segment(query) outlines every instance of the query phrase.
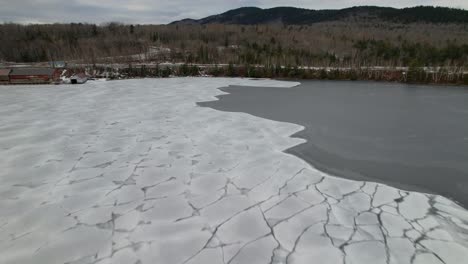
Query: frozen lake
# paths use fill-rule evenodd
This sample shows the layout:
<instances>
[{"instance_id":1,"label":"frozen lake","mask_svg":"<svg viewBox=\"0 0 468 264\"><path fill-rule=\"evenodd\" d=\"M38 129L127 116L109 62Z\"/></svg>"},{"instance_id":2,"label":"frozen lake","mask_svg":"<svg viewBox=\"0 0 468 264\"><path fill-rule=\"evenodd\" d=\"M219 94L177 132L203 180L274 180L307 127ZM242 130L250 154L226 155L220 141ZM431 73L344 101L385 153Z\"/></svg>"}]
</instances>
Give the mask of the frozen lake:
<instances>
[{"instance_id":1,"label":"frozen lake","mask_svg":"<svg viewBox=\"0 0 468 264\"><path fill-rule=\"evenodd\" d=\"M204 103L202 105L225 111L244 112L269 119L298 124L304 126L305 130L294 135L308 142L287 151L302 158L318 168L332 174L351 179L376 181L407 189L441 194L452 198L468 208L468 88L406 85L364 82L304 81L300 86L290 89L279 89L260 87L233 87L222 89L231 94L222 96L219 101Z\"/></svg>"},{"instance_id":2,"label":"frozen lake","mask_svg":"<svg viewBox=\"0 0 468 264\"><path fill-rule=\"evenodd\" d=\"M0 86L0 263L5 264L154 264L258 264L293 264L317 262L323 264L459 264L461 260L468 259L468 211L443 196L407 191L370 181L358 181L334 177L315 168L303 160L284 151L305 142L303 139L289 137L304 128L300 125L261 118L245 113L232 113L198 106L197 102L211 101L223 93L217 88L231 85L244 86L276 87L274 91L286 91L299 83L277 81L219 78L169 78L86 83L78 86Z\"/></svg>"}]
</instances>

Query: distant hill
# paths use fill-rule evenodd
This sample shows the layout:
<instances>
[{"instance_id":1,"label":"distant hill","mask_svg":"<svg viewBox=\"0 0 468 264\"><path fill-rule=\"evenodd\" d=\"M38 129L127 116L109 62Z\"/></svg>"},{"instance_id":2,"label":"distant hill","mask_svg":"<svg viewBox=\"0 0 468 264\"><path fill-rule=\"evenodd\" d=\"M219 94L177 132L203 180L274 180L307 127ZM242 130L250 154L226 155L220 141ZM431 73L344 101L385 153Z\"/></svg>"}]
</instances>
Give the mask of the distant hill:
<instances>
[{"instance_id":1,"label":"distant hill","mask_svg":"<svg viewBox=\"0 0 468 264\"><path fill-rule=\"evenodd\" d=\"M401 23L412 23L416 22L437 23L468 23L468 10L441 7L421 6L399 9L386 7L366 6L360 6L337 10L313 10L290 7L279 7L267 9L263 9L255 7L245 7L228 11L219 15L215 15L200 19L186 19L170 23L172 24L238 24L243 25L266 24L271 24L278 23L288 25L307 25L315 23L330 21L341 21L349 19L358 20L377 20Z\"/></svg>"}]
</instances>

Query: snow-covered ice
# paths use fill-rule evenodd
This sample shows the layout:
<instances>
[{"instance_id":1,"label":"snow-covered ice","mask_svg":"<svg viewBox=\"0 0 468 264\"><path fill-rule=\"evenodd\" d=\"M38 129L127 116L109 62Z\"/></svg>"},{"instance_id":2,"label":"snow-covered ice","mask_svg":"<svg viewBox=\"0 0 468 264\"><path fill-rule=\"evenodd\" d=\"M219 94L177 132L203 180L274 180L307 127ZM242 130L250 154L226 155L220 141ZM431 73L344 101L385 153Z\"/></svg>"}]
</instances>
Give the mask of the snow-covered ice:
<instances>
[{"instance_id":1,"label":"snow-covered ice","mask_svg":"<svg viewBox=\"0 0 468 264\"><path fill-rule=\"evenodd\" d=\"M449 200L439 196L402 191L385 185L368 182L358 182L332 177L318 171L302 160L283 151L304 141L289 136L303 128L298 125L267 120L242 113L230 113L197 106L196 102L216 100L215 96L224 93L217 89L229 85L289 87L297 83L263 80L209 78L175 78L96 82L81 86L2 86L0 92L0 263L93 263L97 264L190 263L347 263L402 263L462 263L468 259L468 212Z\"/></svg>"}]
</instances>

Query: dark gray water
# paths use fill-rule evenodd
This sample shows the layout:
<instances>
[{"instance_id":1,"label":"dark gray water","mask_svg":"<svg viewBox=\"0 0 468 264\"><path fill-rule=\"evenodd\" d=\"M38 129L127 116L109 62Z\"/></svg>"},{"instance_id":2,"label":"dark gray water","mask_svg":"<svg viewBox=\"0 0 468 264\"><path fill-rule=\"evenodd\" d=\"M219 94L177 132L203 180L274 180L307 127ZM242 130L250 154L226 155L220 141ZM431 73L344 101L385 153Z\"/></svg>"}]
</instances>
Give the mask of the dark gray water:
<instances>
[{"instance_id":1,"label":"dark gray water","mask_svg":"<svg viewBox=\"0 0 468 264\"><path fill-rule=\"evenodd\" d=\"M367 180L385 183L403 189L440 194L453 199L468 209L468 89L464 87L444 87L362 82L304 81L299 87L288 89L261 87L240 87L234 86L221 89L231 94L221 96L219 101L199 103L200 105L224 111L249 113L253 115L274 120L299 124L307 128L294 136L306 139L307 143L291 148L288 152L300 157L319 169L337 176L358 180Z\"/></svg>"}]
</instances>

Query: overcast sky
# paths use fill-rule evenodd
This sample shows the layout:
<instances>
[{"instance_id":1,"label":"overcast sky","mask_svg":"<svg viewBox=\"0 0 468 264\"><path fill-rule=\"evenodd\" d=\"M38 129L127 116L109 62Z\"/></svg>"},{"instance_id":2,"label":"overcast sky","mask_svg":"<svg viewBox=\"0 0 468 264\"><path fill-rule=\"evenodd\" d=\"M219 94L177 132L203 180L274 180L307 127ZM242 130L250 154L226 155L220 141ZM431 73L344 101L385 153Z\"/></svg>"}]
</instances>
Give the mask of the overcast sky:
<instances>
[{"instance_id":1,"label":"overcast sky","mask_svg":"<svg viewBox=\"0 0 468 264\"><path fill-rule=\"evenodd\" d=\"M114 21L126 23L157 24L167 23L184 18L200 18L219 13L235 8L246 6L255 6L265 8L280 6L292 6L313 9L336 9L360 5L371 5L401 7L406 7L422 5L447 6L468 9L468 0L127 0L6 0L0 0L0 22L40 23L71 22L101 23Z\"/></svg>"}]
</instances>

